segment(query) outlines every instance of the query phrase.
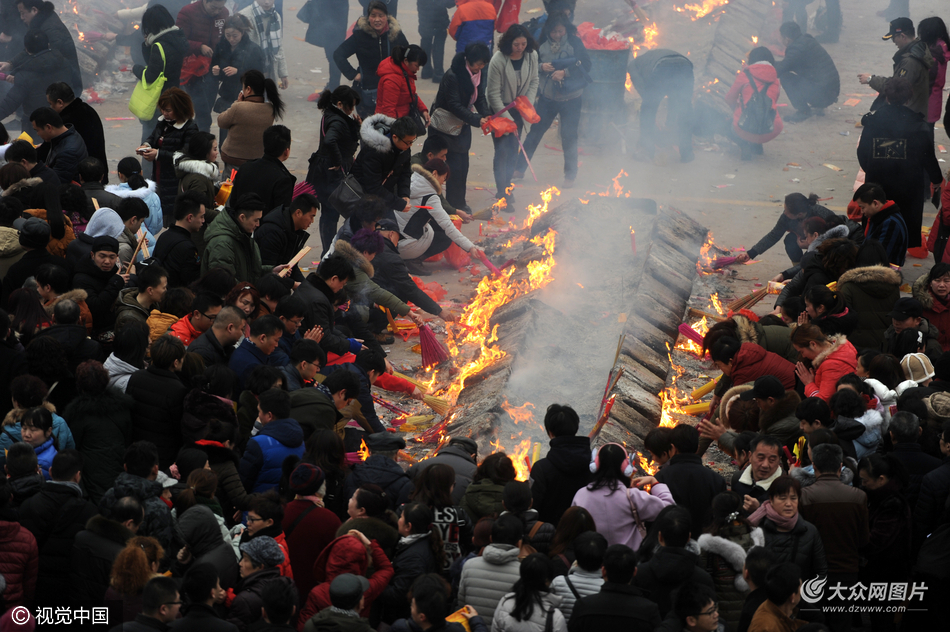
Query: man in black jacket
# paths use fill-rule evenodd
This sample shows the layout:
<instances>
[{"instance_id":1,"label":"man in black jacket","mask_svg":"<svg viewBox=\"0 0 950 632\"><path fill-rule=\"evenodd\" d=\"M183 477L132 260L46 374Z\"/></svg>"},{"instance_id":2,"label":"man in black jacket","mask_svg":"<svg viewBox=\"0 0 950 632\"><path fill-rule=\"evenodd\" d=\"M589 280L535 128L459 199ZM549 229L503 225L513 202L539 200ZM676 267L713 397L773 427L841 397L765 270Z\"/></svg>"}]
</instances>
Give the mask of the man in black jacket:
<instances>
[{"instance_id":1,"label":"man in black jacket","mask_svg":"<svg viewBox=\"0 0 950 632\"><path fill-rule=\"evenodd\" d=\"M9 163L13 162L22 164L29 172L31 178L40 178L45 184L57 187L62 183L57 174L38 158L37 151L29 141L23 140L15 140L10 144L5 155L6 162Z\"/></svg>"},{"instance_id":2,"label":"man in black jacket","mask_svg":"<svg viewBox=\"0 0 950 632\"><path fill-rule=\"evenodd\" d=\"M162 234L157 241L152 255L165 269L168 274L168 288L188 286L200 277L200 258L191 236L199 231L204 224L206 211L205 200L197 192L187 191L178 195L175 201L174 210L175 224Z\"/></svg>"},{"instance_id":3,"label":"man in black jacket","mask_svg":"<svg viewBox=\"0 0 950 632\"><path fill-rule=\"evenodd\" d=\"M931 455L924 453L919 442L922 431L919 420L915 414L908 412L898 412L891 419L888 429L893 447L891 455L902 463L907 474L908 482L904 492L910 507L916 507L922 481L925 476L942 465L942 461Z\"/></svg>"},{"instance_id":4,"label":"man in black jacket","mask_svg":"<svg viewBox=\"0 0 950 632\"><path fill-rule=\"evenodd\" d=\"M107 159L103 126L98 113L92 106L77 97L68 83L61 81L49 84L46 90L46 99L50 107L61 116L65 124L71 125L82 138L86 146L89 156L100 160L104 166L109 164ZM108 169L101 179L102 184L108 184Z\"/></svg>"},{"instance_id":5,"label":"man in black jacket","mask_svg":"<svg viewBox=\"0 0 950 632\"><path fill-rule=\"evenodd\" d=\"M29 115L34 131L44 142L48 149L42 146L38 150L39 155L46 151L46 163L57 175L62 183L69 183L78 178L78 166L81 161L89 156L83 139L72 127L65 124L59 114L48 107L42 107L35 110Z\"/></svg>"},{"instance_id":6,"label":"man in black jacket","mask_svg":"<svg viewBox=\"0 0 950 632\"><path fill-rule=\"evenodd\" d=\"M234 181L229 200L239 201L244 194L256 193L263 202L264 217L279 206L289 207L293 199L293 191L297 178L291 174L284 164L289 157L291 146L291 130L284 125L272 125L263 132L264 157L249 161L240 167Z\"/></svg>"},{"instance_id":7,"label":"man in black jacket","mask_svg":"<svg viewBox=\"0 0 950 632\"><path fill-rule=\"evenodd\" d=\"M411 174L411 148L416 139L417 131L415 122L409 117L394 119L382 114L376 114L365 119L361 127L361 149L351 171L363 189L363 193L376 195L385 200L390 211L404 211L409 203Z\"/></svg>"},{"instance_id":8,"label":"man in black jacket","mask_svg":"<svg viewBox=\"0 0 950 632\"><path fill-rule=\"evenodd\" d=\"M305 246L309 235L307 231L315 219L319 203L313 194L302 194L293 200L291 204L275 210L264 216L259 227L254 233L253 237L258 244L263 265L276 266L287 263ZM297 283L304 282L304 277L296 263L290 273L290 278Z\"/></svg>"},{"instance_id":9,"label":"man in black jacket","mask_svg":"<svg viewBox=\"0 0 950 632\"><path fill-rule=\"evenodd\" d=\"M455 484L452 492L453 504L460 504L466 489L472 482L477 469L478 446L474 440L467 437L452 437L446 447L439 450L435 456L428 458L413 466L408 471L410 477L415 479L421 471L434 464L442 463L451 466L455 472Z\"/></svg>"},{"instance_id":10,"label":"man in black jacket","mask_svg":"<svg viewBox=\"0 0 950 632\"><path fill-rule=\"evenodd\" d=\"M362 484L376 484L384 490L391 510L408 501L409 495L414 489L408 474L395 461L396 453L406 447L405 440L388 432L379 432L365 436L365 441L370 454L369 458L365 461L354 465L345 482L344 495L349 498Z\"/></svg>"},{"instance_id":11,"label":"man in black jacket","mask_svg":"<svg viewBox=\"0 0 950 632\"><path fill-rule=\"evenodd\" d=\"M657 524L659 548L650 560L639 565L633 584L645 592L649 599L658 605L661 616L665 616L672 610L673 596L678 588L687 583L698 583L714 589L713 582L709 574L697 565L699 557L685 548L690 538L690 513L682 507L668 510Z\"/></svg>"},{"instance_id":12,"label":"man in black jacket","mask_svg":"<svg viewBox=\"0 0 950 632\"><path fill-rule=\"evenodd\" d=\"M576 601L568 625L569 632L585 632L589 630L623 630L627 632L653 632L661 623L660 613L656 604L646 599L638 589L631 585L637 573L637 554L626 545L617 544L608 547L604 556L602 569L606 580L597 594L582 597Z\"/></svg>"},{"instance_id":13,"label":"man in black jacket","mask_svg":"<svg viewBox=\"0 0 950 632\"><path fill-rule=\"evenodd\" d=\"M825 108L836 102L840 92L840 81L839 74L833 60L827 52L811 35L803 34L800 26L794 22L784 22L779 29L785 49L784 59L775 64L779 80L796 112L782 117L787 122L803 121L813 114L813 107L821 117Z\"/></svg>"},{"instance_id":14,"label":"man in black jacket","mask_svg":"<svg viewBox=\"0 0 950 632\"><path fill-rule=\"evenodd\" d=\"M63 449L54 457L50 471L51 480L46 482L38 493L24 502L19 509L20 524L34 534L39 551L39 573L37 579L37 605L57 605L62 596L69 593L69 562L75 537L92 517L98 514L96 506L84 499L80 485L83 461L77 450Z\"/></svg>"},{"instance_id":15,"label":"man in black jacket","mask_svg":"<svg viewBox=\"0 0 950 632\"><path fill-rule=\"evenodd\" d=\"M354 273L352 267L346 259L338 255L332 255L320 263L317 271L311 273L297 289L295 295L303 299L307 306L307 313L302 323L303 330L308 331L318 325L324 332L320 344L326 352L342 355L348 352L357 354L363 346L359 340L349 338L335 328L335 297L345 286Z\"/></svg>"},{"instance_id":16,"label":"man in black jacket","mask_svg":"<svg viewBox=\"0 0 950 632\"><path fill-rule=\"evenodd\" d=\"M178 618L182 602L178 589L177 581L165 576L160 575L149 580L142 593L142 610L133 621L123 623L113 628L113 632L165 632L170 629L169 625Z\"/></svg>"},{"instance_id":17,"label":"man in black jacket","mask_svg":"<svg viewBox=\"0 0 950 632\"><path fill-rule=\"evenodd\" d=\"M711 517L711 504L714 496L726 490L726 482L722 476L703 465L701 457L697 452L699 444L699 434L695 428L686 424L679 424L671 432L670 440L673 446L674 454L666 466L653 477L642 477L636 480L638 486L659 482L667 485L677 504L686 508L692 517L690 531L695 538L702 534Z\"/></svg>"},{"instance_id":18,"label":"man in black jacket","mask_svg":"<svg viewBox=\"0 0 950 632\"><path fill-rule=\"evenodd\" d=\"M188 347L187 351L196 353L202 357L206 367L219 364L227 366L235 345L243 338L246 321L246 316L241 310L233 306L226 306L217 314L211 327L203 333Z\"/></svg>"},{"instance_id":19,"label":"man in black jacket","mask_svg":"<svg viewBox=\"0 0 950 632\"><path fill-rule=\"evenodd\" d=\"M45 90L50 80L64 77L66 71L65 62L59 51L51 50L45 34L40 31L32 31L24 36L24 45L27 53L18 67L12 68L10 73L15 79L13 87L0 102L0 118L5 118L19 109L26 113L20 122L22 130L30 130L28 113L46 105Z\"/></svg>"},{"instance_id":20,"label":"man in black jacket","mask_svg":"<svg viewBox=\"0 0 950 632\"><path fill-rule=\"evenodd\" d=\"M181 588L182 597L187 603L182 609L183 616L175 625L175 630L181 632L199 631L204 632L238 632L238 628L233 624L220 618L214 610L215 605L222 602L226 593L221 587L219 574L214 565L209 562L195 564L189 568L182 581Z\"/></svg>"},{"instance_id":21,"label":"man in black jacket","mask_svg":"<svg viewBox=\"0 0 950 632\"><path fill-rule=\"evenodd\" d=\"M95 237L89 258L82 258L76 266L73 282L74 288L85 290L87 294L86 302L93 319L93 331L96 335L111 331L115 321L114 305L119 294L128 278L128 274L120 275L117 265L119 245L117 239L107 236Z\"/></svg>"},{"instance_id":22,"label":"man in black jacket","mask_svg":"<svg viewBox=\"0 0 950 632\"><path fill-rule=\"evenodd\" d=\"M70 565L70 590L68 594L72 597L72 603L86 607L102 605L109 585L112 566L115 559L124 548L127 541L135 536L145 517L145 513L141 503L133 496L127 495L118 499L112 507L109 517L102 515L93 516L85 525L85 529L77 534L73 544Z\"/></svg>"},{"instance_id":23,"label":"man in black jacket","mask_svg":"<svg viewBox=\"0 0 950 632\"><path fill-rule=\"evenodd\" d=\"M576 436L579 428L579 416L569 405L553 404L547 408L544 420L544 427L550 439L550 449L546 456L535 463L531 470L530 478L534 507L538 512L540 520L555 524L571 505L576 492L588 484L593 477L589 467L591 455L590 441L586 435Z\"/></svg>"},{"instance_id":24,"label":"man in black jacket","mask_svg":"<svg viewBox=\"0 0 950 632\"><path fill-rule=\"evenodd\" d=\"M98 208L109 208L117 211L123 199L116 195L105 190L103 180L108 171L106 164L96 157L90 155L78 164L78 180L88 202L87 208L88 216L91 217Z\"/></svg>"},{"instance_id":25,"label":"man in black jacket","mask_svg":"<svg viewBox=\"0 0 950 632\"><path fill-rule=\"evenodd\" d=\"M68 82L75 93L81 93L83 89L82 80L75 43L72 34L62 21L57 13L53 3L43 0L16 0L16 8L23 22L27 24L27 34L38 31L44 32L51 48L60 52L65 61L65 66L68 71ZM0 64L0 71L9 72L9 69L18 67L27 53L23 50L12 61Z\"/></svg>"},{"instance_id":26,"label":"man in black jacket","mask_svg":"<svg viewBox=\"0 0 950 632\"><path fill-rule=\"evenodd\" d=\"M384 239L384 248L373 260L375 273L373 280L382 288L392 293L405 303L411 302L424 311L445 320L449 321L454 319L454 315L441 307L412 280L405 262L399 254L398 249L398 244L401 237L396 221L392 219L383 219L377 222L377 227Z\"/></svg>"},{"instance_id":27,"label":"man in black jacket","mask_svg":"<svg viewBox=\"0 0 950 632\"><path fill-rule=\"evenodd\" d=\"M57 302L53 308L53 325L37 333L37 337L43 336L52 338L60 343L66 352L69 370L75 372L77 366L81 363L88 360L104 361L105 357L100 344L96 341L89 338L84 324L80 323L81 313L80 307L74 300L64 299Z\"/></svg>"}]
</instances>

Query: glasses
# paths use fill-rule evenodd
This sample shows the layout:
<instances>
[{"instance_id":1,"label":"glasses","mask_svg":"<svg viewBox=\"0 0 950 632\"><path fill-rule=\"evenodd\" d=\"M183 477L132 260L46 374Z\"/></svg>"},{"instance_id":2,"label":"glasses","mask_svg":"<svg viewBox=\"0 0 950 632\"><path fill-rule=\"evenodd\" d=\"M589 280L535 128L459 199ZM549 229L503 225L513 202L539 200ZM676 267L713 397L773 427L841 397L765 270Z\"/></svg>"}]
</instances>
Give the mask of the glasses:
<instances>
[{"instance_id":1,"label":"glasses","mask_svg":"<svg viewBox=\"0 0 950 632\"><path fill-rule=\"evenodd\" d=\"M711 616L717 613L719 609L719 605L715 603L714 604L709 610L701 612L699 616Z\"/></svg>"},{"instance_id":2,"label":"glasses","mask_svg":"<svg viewBox=\"0 0 950 632\"><path fill-rule=\"evenodd\" d=\"M264 521L264 519L260 518L255 518L248 516L247 518L247 522L251 522Z\"/></svg>"},{"instance_id":3,"label":"glasses","mask_svg":"<svg viewBox=\"0 0 950 632\"><path fill-rule=\"evenodd\" d=\"M403 138L399 137L396 137L400 142L404 144L408 147L412 147L416 139L411 140L407 140Z\"/></svg>"}]
</instances>

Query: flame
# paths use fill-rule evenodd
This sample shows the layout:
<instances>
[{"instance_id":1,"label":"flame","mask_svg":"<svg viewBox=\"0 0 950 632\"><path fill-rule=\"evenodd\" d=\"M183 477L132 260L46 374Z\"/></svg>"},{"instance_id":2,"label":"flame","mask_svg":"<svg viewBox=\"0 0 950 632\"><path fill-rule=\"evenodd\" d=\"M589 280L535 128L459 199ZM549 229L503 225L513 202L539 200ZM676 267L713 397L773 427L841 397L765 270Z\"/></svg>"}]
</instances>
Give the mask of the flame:
<instances>
[{"instance_id":1,"label":"flame","mask_svg":"<svg viewBox=\"0 0 950 632\"><path fill-rule=\"evenodd\" d=\"M723 315L727 314L718 296L718 292L714 292L710 297L710 301L718 314Z\"/></svg>"},{"instance_id":2,"label":"flame","mask_svg":"<svg viewBox=\"0 0 950 632\"><path fill-rule=\"evenodd\" d=\"M625 87L628 92L632 92L633 88L631 77L629 73L628 72L626 76Z\"/></svg>"},{"instance_id":3,"label":"flame","mask_svg":"<svg viewBox=\"0 0 950 632\"><path fill-rule=\"evenodd\" d=\"M686 13L691 13L690 20L695 21L705 17L717 9L729 3L728 0L703 0L702 4L687 4L683 7L673 7L677 12Z\"/></svg>"},{"instance_id":4,"label":"flame","mask_svg":"<svg viewBox=\"0 0 950 632\"><path fill-rule=\"evenodd\" d=\"M709 274L713 273L712 268L714 262L716 258L716 254L715 250L716 246L712 235L709 235L700 252L700 256L697 262L697 269L700 274Z\"/></svg>"},{"instance_id":5,"label":"flame","mask_svg":"<svg viewBox=\"0 0 950 632\"><path fill-rule=\"evenodd\" d=\"M579 202L585 205L589 204L589 200L585 199L579 199Z\"/></svg>"},{"instance_id":6,"label":"flame","mask_svg":"<svg viewBox=\"0 0 950 632\"><path fill-rule=\"evenodd\" d=\"M357 452L357 453L362 461L366 461L369 456L368 448L365 442L365 439L361 439L361 444Z\"/></svg>"},{"instance_id":7,"label":"flame","mask_svg":"<svg viewBox=\"0 0 950 632\"><path fill-rule=\"evenodd\" d=\"M673 371L674 371L670 386L663 390L660 394L662 415L661 415L660 427L672 427L676 426L678 422L672 413L687 414L681 409L682 405L689 403L688 397L681 397L675 383L685 372L685 368L675 363L672 357L672 350L667 342L668 355Z\"/></svg>"},{"instance_id":8,"label":"flame","mask_svg":"<svg viewBox=\"0 0 950 632\"><path fill-rule=\"evenodd\" d=\"M752 40L753 44L757 44L758 42L758 36L752 36Z\"/></svg>"},{"instance_id":9,"label":"flame","mask_svg":"<svg viewBox=\"0 0 950 632\"><path fill-rule=\"evenodd\" d=\"M532 447L532 443L531 439L524 439L508 454L514 464L516 472L516 480L524 482L529 480L531 464L529 455Z\"/></svg>"},{"instance_id":10,"label":"flame","mask_svg":"<svg viewBox=\"0 0 950 632\"><path fill-rule=\"evenodd\" d=\"M648 475L654 475L659 468L653 464L651 460L647 458L641 453L637 451L638 462L639 468L643 471Z\"/></svg>"},{"instance_id":11,"label":"flame","mask_svg":"<svg viewBox=\"0 0 950 632\"><path fill-rule=\"evenodd\" d=\"M702 346L686 337L682 336L678 339L674 349L691 353L698 357L702 357ZM699 335L703 336L707 333L709 328L706 317L704 317L699 321L691 326Z\"/></svg>"},{"instance_id":12,"label":"flame","mask_svg":"<svg viewBox=\"0 0 950 632\"><path fill-rule=\"evenodd\" d=\"M613 197L625 197L629 198L632 194L628 191L625 191L623 186L619 182L620 178L630 175L625 170L621 169L621 171L612 179ZM597 194L601 197L611 197L611 192L609 188L607 191Z\"/></svg>"},{"instance_id":13,"label":"flame","mask_svg":"<svg viewBox=\"0 0 950 632\"><path fill-rule=\"evenodd\" d=\"M534 415L529 409L534 409L535 407L534 403L527 402L519 407L512 407L507 400L500 406L502 407L516 425L529 422L533 420Z\"/></svg>"}]
</instances>

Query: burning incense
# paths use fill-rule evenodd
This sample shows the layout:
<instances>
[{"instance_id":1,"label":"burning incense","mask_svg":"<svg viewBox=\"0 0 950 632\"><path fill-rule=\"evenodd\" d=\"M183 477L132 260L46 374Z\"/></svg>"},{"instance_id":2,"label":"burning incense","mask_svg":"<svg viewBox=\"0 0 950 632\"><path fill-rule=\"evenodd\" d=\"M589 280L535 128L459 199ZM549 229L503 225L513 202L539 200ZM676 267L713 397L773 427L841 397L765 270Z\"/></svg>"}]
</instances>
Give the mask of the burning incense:
<instances>
[{"instance_id":1,"label":"burning incense","mask_svg":"<svg viewBox=\"0 0 950 632\"><path fill-rule=\"evenodd\" d=\"M617 395L612 395L607 402L605 407L598 420L595 424L589 435L589 439L593 441L601 431L609 417L609 414L613 406L616 396Z\"/></svg>"},{"instance_id":2,"label":"burning incense","mask_svg":"<svg viewBox=\"0 0 950 632\"><path fill-rule=\"evenodd\" d=\"M403 410L387 401L374 394L372 396L374 402L379 405L396 414L404 417L408 417L411 415L407 411Z\"/></svg>"},{"instance_id":3,"label":"burning incense","mask_svg":"<svg viewBox=\"0 0 950 632\"><path fill-rule=\"evenodd\" d=\"M429 395L424 395L423 402L438 414L444 416L450 407L449 401L443 398Z\"/></svg>"}]
</instances>

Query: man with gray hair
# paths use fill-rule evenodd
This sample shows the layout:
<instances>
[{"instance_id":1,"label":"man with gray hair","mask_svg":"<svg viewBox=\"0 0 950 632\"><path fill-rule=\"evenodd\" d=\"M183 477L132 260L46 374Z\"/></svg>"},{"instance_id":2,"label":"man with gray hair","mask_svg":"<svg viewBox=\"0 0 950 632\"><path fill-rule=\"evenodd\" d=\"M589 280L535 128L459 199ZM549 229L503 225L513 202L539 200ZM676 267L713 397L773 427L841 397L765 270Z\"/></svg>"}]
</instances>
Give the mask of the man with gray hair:
<instances>
[{"instance_id":1,"label":"man with gray hair","mask_svg":"<svg viewBox=\"0 0 950 632\"><path fill-rule=\"evenodd\" d=\"M828 587L834 586L838 583L850 586L858 581L859 563L859 549L869 543L869 525L867 499L865 492L840 482L839 477L843 459L843 452L840 446L832 444L822 444L812 448L812 458L817 478L814 484L803 489L801 493L800 508L801 517L814 525L818 530L825 548L828 567ZM835 632L850 630L851 612L832 613L826 616L826 624Z\"/></svg>"},{"instance_id":2,"label":"man with gray hair","mask_svg":"<svg viewBox=\"0 0 950 632\"><path fill-rule=\"evenodd\" d=\"M87 329L81 322L81 310L78 304L70 299L62 299L53 306L53 325L37 333L36 338L43 336L50 337L60 343L66 351L68 364L70 371L74 372L79 364L87 360L103 361L105 357L100 344L87 336Z\"/></svg>"},{"instance_id":3,"label":"man with gray hair","mask_svg":"<svg viewBox=\"0 0 950 632\"><path fill-rule=\"evenodd\" d=\"M904 491L910 507L915 507L923 478L927 474L940 466L942 461L931 455L924 453L918 441L922 431L918 417L910 412L898 412L891 419L888 429L893 447L892 456L901 462L908 476L908 484Z\"/></svg>"}]
</instances>

